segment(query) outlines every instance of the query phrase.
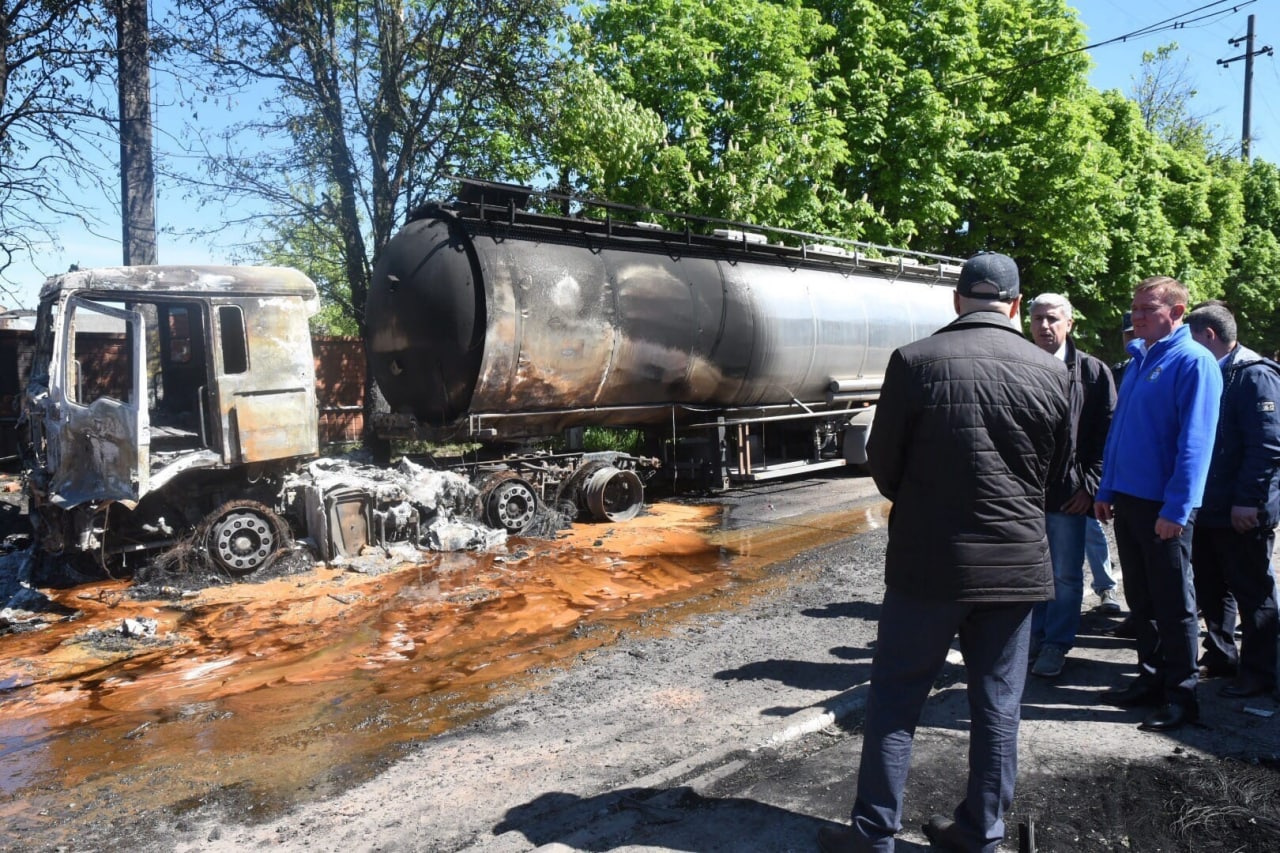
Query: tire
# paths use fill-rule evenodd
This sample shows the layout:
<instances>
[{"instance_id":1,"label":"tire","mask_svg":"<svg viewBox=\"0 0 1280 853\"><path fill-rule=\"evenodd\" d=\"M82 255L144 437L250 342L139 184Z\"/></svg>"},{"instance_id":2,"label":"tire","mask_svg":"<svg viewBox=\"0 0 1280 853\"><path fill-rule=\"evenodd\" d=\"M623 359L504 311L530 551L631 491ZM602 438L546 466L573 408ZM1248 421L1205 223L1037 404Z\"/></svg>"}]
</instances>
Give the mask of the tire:
<instances>
[{"instance_id":1,"label":"tire","mask_svg":"<svg viewBox=\"0 0 1280 853\"><path fill-rule=\"evenodd\" d=\"M244 575L267 568L283 553L287 551L292 541L286 524L277 514L261 503L245 500L235 500L224 504L209 514L201 526L196 542L203 546L212 565L236 575Z\"/></svg>"}]
</instances>

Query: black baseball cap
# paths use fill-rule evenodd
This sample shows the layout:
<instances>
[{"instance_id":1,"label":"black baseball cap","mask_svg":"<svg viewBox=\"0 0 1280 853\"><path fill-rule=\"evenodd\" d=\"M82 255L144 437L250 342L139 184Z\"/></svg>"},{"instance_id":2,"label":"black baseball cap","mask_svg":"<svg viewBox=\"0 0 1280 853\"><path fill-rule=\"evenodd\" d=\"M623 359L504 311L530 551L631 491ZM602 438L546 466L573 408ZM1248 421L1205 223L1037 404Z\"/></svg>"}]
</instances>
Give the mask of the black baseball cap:
<instances>
[{"instance_id":1,"label":"black baseball cap","mask_svg":"<svg viewBox=\"0 0 1280 853\"><path fill-rule=\"evenodd\" d=\"M994 252L982 252L970 258L962 267L956 289L961 296L1009 302L1020 294L1020 279L1016 263L1010 256Z\"/></svg>"}]
</instances>

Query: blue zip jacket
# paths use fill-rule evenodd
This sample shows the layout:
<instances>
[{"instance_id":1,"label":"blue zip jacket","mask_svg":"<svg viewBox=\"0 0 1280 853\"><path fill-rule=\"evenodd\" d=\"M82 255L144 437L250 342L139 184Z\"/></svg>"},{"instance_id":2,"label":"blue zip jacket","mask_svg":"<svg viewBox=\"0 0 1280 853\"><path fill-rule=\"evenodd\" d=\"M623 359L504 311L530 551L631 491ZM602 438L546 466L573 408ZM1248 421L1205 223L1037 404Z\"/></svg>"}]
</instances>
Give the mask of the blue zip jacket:
<instances>
[{"instance_id":1,"label":"blue zip jacket","mask_svg":"<svg viewBox=\"0 0 1280 853\"><path fill-rule=\"evenodd\" d=\"M1229 527L1231 506L1253 507L1259 509L1259 522L1263 529L1272 528L1280 518L1280 411L1280 365L1238 344L1229 355L1223 368L1224 382L1216 440L1202 506L1197 516L1198 526Z\"/></svg>"},{"instance_id":2,"label":"blue zip jacket","mask_svg":"<svg viewBox=\"0 0 1280 853\"><path fill-rule=\"evenodd\" d=\"M1144 352L1140 341L1131 341L1128 348L1134 359L1125 369L1117 406L1104 452L1102 480L1096 500L1111 503L1116 492L1161 503L1160 517L1184 526L1201 502L1213 451L1223 376L1212 353L1192 339L1189 327L1182 325Z\"/></svg>"}]
</instances>

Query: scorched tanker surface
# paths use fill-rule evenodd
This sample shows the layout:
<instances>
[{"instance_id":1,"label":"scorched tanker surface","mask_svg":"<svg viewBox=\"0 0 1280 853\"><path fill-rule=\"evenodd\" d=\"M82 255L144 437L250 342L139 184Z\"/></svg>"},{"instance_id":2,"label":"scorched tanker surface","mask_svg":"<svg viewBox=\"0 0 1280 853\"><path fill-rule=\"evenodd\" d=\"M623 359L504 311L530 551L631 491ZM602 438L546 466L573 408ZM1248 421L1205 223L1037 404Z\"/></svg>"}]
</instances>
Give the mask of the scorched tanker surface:
<instances>
[{"instance_id":1,"label":"scorched tanker surface","mask_svg":"<svg viewBox=\"0 0 1280 853\"><path fill-rule=\"evenodd\" d=\"M929 334L954 318L952 296L958 260L903 253L873 257L794 232L722 229L709 236L636 222L542 215L482 201L424 208L390 241L376 269L367 303L368 349L373 373L393 413L419 426L500 438L548 435L579 425L616 426L687 422L725 413L767 415L782 408L823 409L856 399L873 401L892 349ZM790 246L773 240L791 235Z\"/></svg>"}]
</instances>

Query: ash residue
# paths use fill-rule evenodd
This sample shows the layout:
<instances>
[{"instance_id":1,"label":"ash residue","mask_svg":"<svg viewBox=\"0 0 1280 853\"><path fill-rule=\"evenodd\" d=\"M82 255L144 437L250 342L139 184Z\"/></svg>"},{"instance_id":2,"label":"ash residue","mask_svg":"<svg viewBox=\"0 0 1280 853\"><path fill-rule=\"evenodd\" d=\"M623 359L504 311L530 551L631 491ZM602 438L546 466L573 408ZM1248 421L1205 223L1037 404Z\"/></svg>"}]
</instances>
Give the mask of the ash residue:
<instances>
[{"instance_id":1,"label":"ash residue","mask_svg":"<svg viewBox=\"0 0 1280 853\"><path fill-rule=\"evenodd\" d=\"M306 548L299 544L281 550L278 556L259 570L244 574L232 574L208 557L207 551L195 544L196 537L192 535L134 571L130 594L133 599L162 599L176 601L193 596L195 591L209 587L239 583L260 583L281 577L302 574L315 566L315 556Z\"/></svg>"},{"instance_id":2,"label":"ash residue","mask_svg":"<svg viewBox=\"0 0 1280 853\"><path fill-rule=\"evenodd\" d=\"M352 493L367 498L370 509L363 548L339 541L342 537L334 532L332 550L327 543L311 542L313 549L333 564L350 565L367 557L390 558L403 547L433 551L492 550L505 544L506 532L485 526L474 518L478 491L465 477L453 472L427 469L403 458L393 469L361 464L346 458L324 458L313 462L285 482L285 492L295 496L312 494L311 502L331 506L335 496ZM324 515L310 515L326 522Z\"/></svg>"},{"instance_id":3,"label":"ash residue","mask_svg":"<svg viewBox=\"0 0 1280 853\"><path fill-rule=\"evenodd\" d=\"M140 630L135 624L143 620L128 619L122 621L121 625L115 629L93 629L85 632L76 638L75 642L82 644L98 652L115 654L126 653L135 654L141 649L162 649L173 645L175 641L173 635L156 636L154 623L147 632L145 623Z\"/></svg>"}]
</instances>

